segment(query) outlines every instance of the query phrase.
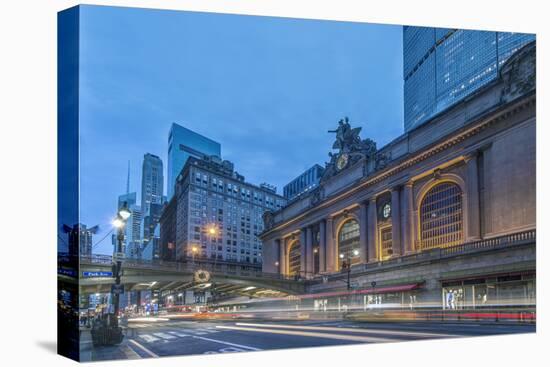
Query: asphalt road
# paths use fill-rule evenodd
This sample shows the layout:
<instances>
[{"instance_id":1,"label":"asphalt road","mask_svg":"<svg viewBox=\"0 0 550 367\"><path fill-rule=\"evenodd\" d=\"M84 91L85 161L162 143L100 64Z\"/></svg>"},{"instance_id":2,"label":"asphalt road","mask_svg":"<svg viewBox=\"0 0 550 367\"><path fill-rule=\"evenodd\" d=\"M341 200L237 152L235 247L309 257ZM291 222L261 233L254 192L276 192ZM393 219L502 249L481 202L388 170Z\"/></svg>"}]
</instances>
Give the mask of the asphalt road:
<instances>
[{"instance_id":1,"label":"asphalt road","mask_svg":"<svg viewBox=\"0 0 550 367\"><path fill-rule=\"evenodd\" d=\"M130 322L124 342L120 346L94 348L91 356L92 360L152 358L167 356L242 352L292 348L312 347L364 343L395 342L413 340L522 333L535 332L535 325L480 324L470 323L457 324L427 323L373 323L338 321L208 321L175 321Z\"/></svg>"}]
</instances>

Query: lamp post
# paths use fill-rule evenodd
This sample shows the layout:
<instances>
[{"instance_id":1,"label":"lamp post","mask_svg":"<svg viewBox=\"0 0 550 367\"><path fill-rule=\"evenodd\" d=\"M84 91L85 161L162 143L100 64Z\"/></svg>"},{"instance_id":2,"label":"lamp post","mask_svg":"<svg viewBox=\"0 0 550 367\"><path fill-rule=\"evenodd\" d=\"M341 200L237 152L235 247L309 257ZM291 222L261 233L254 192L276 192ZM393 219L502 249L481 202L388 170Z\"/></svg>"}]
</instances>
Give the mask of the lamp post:
<instances>
[{"instance_id":1,"label":"lamp post","mask_svg":"<svg viewBox=\"0 0 550 367\"><path fill-rule=\"evenodd\" d=\"M343 271L347 271L347 286L348 292L351 288L350 278L351 268L351 264L352 256L349 256L349 253L347 259L343 261L342 260L341 270ZM357 257L359 254L359 250L355 248L352 252L354 257ZM339 259L344 259L345 255L341 252L339 256L341 258Z\"/></svg>"},{"instance_id":2,"label":"lamp post","mask_svg":"<svg viewBox=\"0 0 550 367\"><path fill-rule=\"evenodd\" d=\"M214 268L217 264L217 259L218 255L217 250L218 243L217 245L218 228L216 224L212 224L208 227L207 231L209 235L210 243L212 246L213 242L213 238L214 238L216 243L214 246L215 250L214 255Z\"/></svg>"},{"instance_id":3,"label":"lamp post","mask_svg":"<svg viewBox=\"0 0 550 367\"><path fill-rule=\"evenodd\" d=\"M192 253L192 257L193 265L195 264L195 256L198 250L197 246L195 245L193 245L191 249Z\"/></svg>"},{"instance_id":4,"label":"lamp post","mask_svg":"<svg viewBox=\"0 0 550 367\"><path fill-rule=\"evenodd\" d=\"M122 243L124 239L124 230L126 223L127 219L130 217L131 213L128 207L127 202L124 202L122 206L119 210L113 224L117 229L117 241L115 255L116 253L115 278L115 287L117 290L113 295L114 309L116 327L118 323L119 303L120 294L118 290L119 287L121 282L122 264L122 259L119 257L122 252Z\"/></svg>"}]
</instances>

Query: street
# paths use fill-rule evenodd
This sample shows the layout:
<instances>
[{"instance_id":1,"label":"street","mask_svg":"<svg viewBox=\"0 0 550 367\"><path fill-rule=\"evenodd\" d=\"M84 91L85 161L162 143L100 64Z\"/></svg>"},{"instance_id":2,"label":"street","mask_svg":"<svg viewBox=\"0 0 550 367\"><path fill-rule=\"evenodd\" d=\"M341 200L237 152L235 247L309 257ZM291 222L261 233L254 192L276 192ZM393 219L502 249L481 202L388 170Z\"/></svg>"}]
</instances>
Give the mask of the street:
<instances>
[{"instance_id":1,"label":"street","mask_svg":"<svg viewBox=\"0 0 550 367\"><path fill-rule=\"evenodd\" d=\"M154 358L158 357L184 355L227 353L321 346L343 345L348 344L394 342L414 340L523 333L535 332L535 325L517 325L464 323L460 324L442 323L373 323L342 321L235 321L192 321L169 320L155 322L151 321L137 322L130 322L123 343L118 346L93 348L90 360Z\"/></svg>"}]
</instances>

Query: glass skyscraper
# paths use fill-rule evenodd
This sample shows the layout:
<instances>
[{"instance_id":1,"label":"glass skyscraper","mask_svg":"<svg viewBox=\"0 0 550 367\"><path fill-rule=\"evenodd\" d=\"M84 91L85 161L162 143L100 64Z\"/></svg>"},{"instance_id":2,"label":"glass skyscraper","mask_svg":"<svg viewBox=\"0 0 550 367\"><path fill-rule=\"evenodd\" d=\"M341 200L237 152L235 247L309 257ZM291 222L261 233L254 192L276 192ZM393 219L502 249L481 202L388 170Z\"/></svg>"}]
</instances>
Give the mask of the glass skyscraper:
<instances>
[{"instance_id":1,"label":"glass skyscraper","mask_svg":"<svg viewBox=\"0 0 550 367\"><path fill-rule=\"evenodd\" d=\"M176 179L184 166L188 158L191 156L201 159L205 157L214 156L221 157L221 144L192 131L180 125L173 123L169 132L168 145L168 155L167 200L171 198L174 192L174 187Z\"/></svg>"},{"instance_id":2,"label":"glass skyscraper","mask_svg":"<svg viewBox=\"0 0 550 367\"><path fill-rule=\"evenodd\" d=\"M144 214L149 215L150 204L162 204L164 191L163 165L162 161L158 156L148 153L147 152L144 156L142 167L141 205Z\"/></svg>"},{"instance_id":3,"label":"glass skyscraper","mask_svg":"<svg viewBox=\"0 0 550 367\"><path fill-rule=\"evenodd\" d=\"M404 123L406 132L422 124L435 115L471 94L497 77L499 69L508 58L521 47L535 39L535 34L529 34L455 29L409 26L404 26L403 31L404 107Z\"/></svg>"}]
</instances>

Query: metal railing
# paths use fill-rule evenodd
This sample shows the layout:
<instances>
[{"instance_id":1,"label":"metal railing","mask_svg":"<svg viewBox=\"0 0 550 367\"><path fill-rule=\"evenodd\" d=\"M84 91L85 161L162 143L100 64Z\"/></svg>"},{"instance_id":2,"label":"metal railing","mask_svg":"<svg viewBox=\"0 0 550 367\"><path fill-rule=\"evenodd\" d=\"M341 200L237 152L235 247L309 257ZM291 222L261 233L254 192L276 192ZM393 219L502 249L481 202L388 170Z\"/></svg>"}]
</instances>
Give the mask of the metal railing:
<instances>
[{"instance_id":1,"label":"metal railing","mask_svg":"<svg viewBox=\"0 0 550 367\"><path fill-rule=\"evenodd\" d=\"M524 244L536 242L536 230L531 230L485 239L467 242L452 246L421 251L411 254L384 260L352 266L351 271L352 274L370 270L395 266L401 266L407 264L413 264L418 262L442 259L459 255L509 247ZM322 277L335 278L340 278L345 275L342 271L334 274L317 275L314 282L319 282Z\"/></svg>"}]
</instances>

